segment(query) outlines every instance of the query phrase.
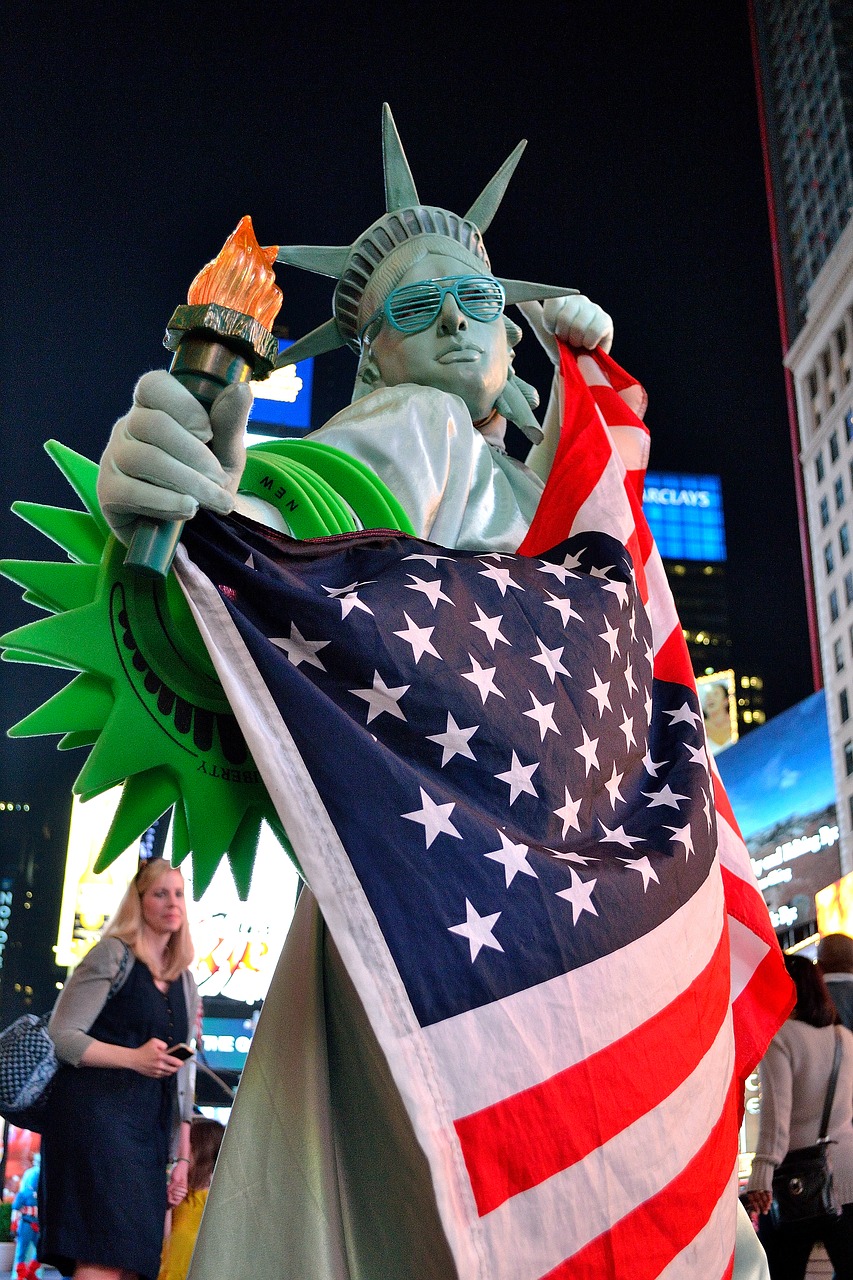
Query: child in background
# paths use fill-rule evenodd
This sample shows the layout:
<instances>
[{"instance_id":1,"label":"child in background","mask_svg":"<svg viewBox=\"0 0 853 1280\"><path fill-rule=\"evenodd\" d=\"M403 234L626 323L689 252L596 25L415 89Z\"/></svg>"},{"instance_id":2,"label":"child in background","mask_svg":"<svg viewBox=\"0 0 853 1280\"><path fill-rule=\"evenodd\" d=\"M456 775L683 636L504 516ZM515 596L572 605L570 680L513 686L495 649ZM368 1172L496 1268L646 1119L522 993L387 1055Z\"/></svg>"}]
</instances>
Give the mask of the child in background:
<instances>
[{"instance_id":1,"label":"child in background","mask_svg":"<svg viewBox=\"0 0 853 1280\"><path fill-rule=\"evenodd\" d=\"M190 1137L190 1153L188 1177L188 1193L185 1199L172 1208L171 1230L164 1242L158 1280L185 1280L191 1259L216 1160L225 1130L221 1122L202 1116L195 1116L191 1122Z\"/></svg>"}]
</instances>

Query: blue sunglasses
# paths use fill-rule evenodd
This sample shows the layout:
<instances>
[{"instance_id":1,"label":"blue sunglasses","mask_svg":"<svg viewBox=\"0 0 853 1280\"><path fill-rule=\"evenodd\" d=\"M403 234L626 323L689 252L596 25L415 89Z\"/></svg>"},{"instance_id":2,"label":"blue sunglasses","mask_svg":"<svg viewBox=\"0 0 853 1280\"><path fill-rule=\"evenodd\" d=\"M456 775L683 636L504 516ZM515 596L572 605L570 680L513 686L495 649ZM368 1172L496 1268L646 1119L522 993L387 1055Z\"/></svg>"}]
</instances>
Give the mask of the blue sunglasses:
<instances>
[{"instance_id":1,"label":"blue sunglasses","mask_svg":"<svg viewBox=\"0 0 853 1280\"><path fill-rule=\"evenodd\" d=\"M439 316L445 297L449 294L453 296L463 314L472 319L487 323L495 320L502 314L506 300L504 288L495 277L470 275L461 277L446 277L430 279L399 287L389 294L381 307L369 319L360 331L359 338L363 340L366 333L377 321L386 320L393 328L406 335L422 332L429 328Z\"/></svg>"}]
</instances>

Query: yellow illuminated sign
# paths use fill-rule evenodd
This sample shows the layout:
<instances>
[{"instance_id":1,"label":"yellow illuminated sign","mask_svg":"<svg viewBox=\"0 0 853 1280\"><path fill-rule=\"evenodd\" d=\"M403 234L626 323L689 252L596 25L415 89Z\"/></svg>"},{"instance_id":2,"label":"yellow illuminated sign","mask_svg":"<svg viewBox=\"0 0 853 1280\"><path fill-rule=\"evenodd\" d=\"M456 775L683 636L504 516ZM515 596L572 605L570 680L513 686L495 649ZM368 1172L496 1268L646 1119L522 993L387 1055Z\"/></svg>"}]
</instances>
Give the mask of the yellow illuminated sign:
<instances>
[{"instance_id":1,"label":"yellow illuminated sign","mask_svg":"<svg viewBox=\"0 0 853 1280\"><path fill-rule=\"evenodd\" d=\"M729 669L697 677L697 685L705 726L708 749L713 756L738 740L738 728L735 677L734 671Z\"/></svg>"},{"instance_id":2,"label":"yellow illuminated sign","mask_svg":"<svg viewBox=\"0 0 853 1280\"><path fill-rule=\"evenodd\" d=\"M818 932L822 935L839 932L853 934L853 873L849 873L837 881L815 893Z\"/></svg>"},{"instance_id":3,"label":"yellow illuminated sign","mask_svg":"<svg viewBox=\"0 0 853 1280\"><path fill-rule=\"evenodd\" d=\"M116 908L138 868L139 846L138 840L104 872L95 874L94 866L118 805L122 788L116 787L84 803L76 795L73 800L58 932L55 953L57 966L73 969L100 938L103 929Z\"/></svg>"}]
</instances>

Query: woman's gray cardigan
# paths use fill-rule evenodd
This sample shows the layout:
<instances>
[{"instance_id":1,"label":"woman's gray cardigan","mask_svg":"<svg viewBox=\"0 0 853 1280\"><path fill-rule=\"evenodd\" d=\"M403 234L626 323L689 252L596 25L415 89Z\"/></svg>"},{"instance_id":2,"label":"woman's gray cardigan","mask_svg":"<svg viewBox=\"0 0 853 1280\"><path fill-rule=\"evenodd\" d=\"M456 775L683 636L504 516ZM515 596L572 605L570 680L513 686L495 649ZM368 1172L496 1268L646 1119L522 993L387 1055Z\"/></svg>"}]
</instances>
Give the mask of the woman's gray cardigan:
<instances>
[{"instance_id":1,"label":"woman's gray cardigan","mask_svg":"<svg viewBox=\"0 0 853 1280\"><path fill-rule=\"evenodd\" d=\"M76 967L61 993L50 1018L48 1028L60 1061L78 1067L86 1048L95 1040L88 1033L107 1001L112 984L118 975L124 955L127 949L127 964L117 990L122 989L137 958L118 937L108 936L95 945ZM196 1069L194 1060L188 1060L176 1074L177 1090L177 1104L170 1147L172 1157L176 1153L180 1122L190 1122L193 1114ZM196 1027L199 999L196 983L187 969L181 975L187 1014L187 1024L191 1038Z\"/></svg>"}]
</instances>

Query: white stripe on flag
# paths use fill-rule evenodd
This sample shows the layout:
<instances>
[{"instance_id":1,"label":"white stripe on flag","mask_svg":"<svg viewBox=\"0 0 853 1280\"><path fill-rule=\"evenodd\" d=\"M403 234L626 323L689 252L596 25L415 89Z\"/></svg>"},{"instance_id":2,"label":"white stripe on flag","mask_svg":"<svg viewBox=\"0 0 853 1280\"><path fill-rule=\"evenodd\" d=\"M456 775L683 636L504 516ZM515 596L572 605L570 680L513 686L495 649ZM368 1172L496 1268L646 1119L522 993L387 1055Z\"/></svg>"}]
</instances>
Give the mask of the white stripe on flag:
<instances>
[{"instance_id":1,"label":"white stripe on flag","mask_svg":"<svg viewBox=\"0 0 853 1280\"><path fill-rule=\"evenodd\" d=\"M570 973L423 1029L431 1054L445 1065L452 1114L463 1117L546 1080L613 1043L659 1012L685 991L709 962L718 944L723 918L723 888L716 862L699 890L668 919L641 938ZM509 1050L520 1033L525 1039L528 1054L523 1058ZM583 1010L583 1037L579 1040L577 1010ZM671 965L660 963L664 956L677 958ZM477 1072L471 1072L470 1063L477 1059Z\"/></svg>"}]
</instances>

